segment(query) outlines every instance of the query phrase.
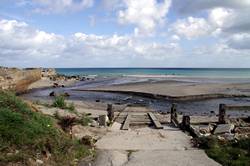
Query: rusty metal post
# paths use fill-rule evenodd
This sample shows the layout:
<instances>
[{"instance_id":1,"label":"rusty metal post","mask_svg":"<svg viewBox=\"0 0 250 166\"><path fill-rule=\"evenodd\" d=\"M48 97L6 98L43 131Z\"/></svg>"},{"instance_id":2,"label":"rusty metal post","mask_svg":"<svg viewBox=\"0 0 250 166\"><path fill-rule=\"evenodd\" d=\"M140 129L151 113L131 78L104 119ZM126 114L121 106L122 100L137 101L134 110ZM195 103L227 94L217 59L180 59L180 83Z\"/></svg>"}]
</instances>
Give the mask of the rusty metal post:
<instances>
[{"instance_id":1,"label":"rusty metal post","mask_svg":"<svg viewBox=\"0 0 250 166\"><path fill-rule=\"evenodd\" d=\"M219 107L219 117L218 122L221 124L225 124L226 122L225 118L226 114L226 105L224 104L220 104Z\"/></svg>"},{"instance_id":2,"label":"rusty metal post","mask_svg":"<svg viewBox=\"0 0 250 166\"><path fill-rule=\"evenodd\" d=\"M107 107L107 115L109 119L110 122L112 122L114 118L114 112L112 106L112 104L108 104Z\"/></svg>"}]
</instances>

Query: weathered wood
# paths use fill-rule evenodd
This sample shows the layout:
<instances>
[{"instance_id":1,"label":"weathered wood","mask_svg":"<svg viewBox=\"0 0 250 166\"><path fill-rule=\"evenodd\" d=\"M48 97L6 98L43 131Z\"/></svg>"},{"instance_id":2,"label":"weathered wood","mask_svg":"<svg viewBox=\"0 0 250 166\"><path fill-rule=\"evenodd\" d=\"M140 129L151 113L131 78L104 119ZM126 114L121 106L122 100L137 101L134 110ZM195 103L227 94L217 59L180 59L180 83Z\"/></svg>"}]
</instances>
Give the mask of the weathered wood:
<instances>
[{"instance_id":1,"label":"weathered wood","mask_svg":"<svg viewBox=\"0 0 250 166\"><path fill-rule=\"evenodd\" d=\"M131 120L131 115L129 114L128 113L125 121L122 127L122 130L128 130L129 129L129 125Z\"/></svg>"},{"instance_id":2,"label":"weathered wood","mask_svg":"<svg viewBox=\"0 0 250 166\"><path fill-rule=\"evenodd\" d=\"M171 107L171 123L172 123L177 127L179 127L178 117L176 108L177 106L174 102Z\"/></svg>"},{"instance_id":3,"label":"weathered wood","mask_svg":"<svg viewBox=\"0 0 250 166\"><path fill-rule=\"evenodd\" d=\"M230 105L226 105L225 108L227 110L239 110L250 111L250 106L245 106L247 105L243 106L236 106Z\"/></svg>"},{"instance_id":4,"label":"weathered wood","mask_svg":"<svg viewBox=\"0 0 250 166\"><path fill-rule=\"evenodd\" d=\"M114 111L112 107L112 104L108 104L107 107L107 115L110 121L113 121L114 119Z\"/></svg>"},{"instance_id":5,"label":"weathered wood","mask_svg":"<svg viewBox=\"0 0 250 166\"><path fill-rule=\"evenodd\" d=\"M171 107L171 123L173 123L173 119L177 117L176 110L176 104L173 103Z\"/></svg>"},{"instance_id":6,"label":"weathered wood","mask_svg":"<svg viewBox=\"0 0 250 166\"><path fill-rule=\"evenodd\" d=\"M181 126L183 130L190 130L190 116L188 116L184 115L182 121L182 125Z\"/></svg>"},{"instance_id":7,"label":"weathered wood","mask_svg":"<svg viewBox=\"0 0 250 166\"><path fill-rule=\"evenodd\" d=\"M154 115L152 112L149 112L148 114L151 119L152 120L154 124L157 129L163 129L163 127L158 120Z\"/></svg>"},{"instance_id":8,"label":"weathered wood","mask_svg":"<svg viewBox=\"0 0 250 166\"><path fill-rule=\"evenodd\" d=\"M99 118L99 125L102 126L106 126L106 115L100 115Z\"/></svg>"},{"instance_id":9,"label":"weathered wood","mask_svg":"<svg viewBox=\"0 0 250 166\"><path fill-rule=\"evenodd\" d=\"M226 105L224 104L220 104L219 107L219 117L218 122L221 124L225 124L226 122L225 118L226 110Z\"/></svg>"}]
</instances>

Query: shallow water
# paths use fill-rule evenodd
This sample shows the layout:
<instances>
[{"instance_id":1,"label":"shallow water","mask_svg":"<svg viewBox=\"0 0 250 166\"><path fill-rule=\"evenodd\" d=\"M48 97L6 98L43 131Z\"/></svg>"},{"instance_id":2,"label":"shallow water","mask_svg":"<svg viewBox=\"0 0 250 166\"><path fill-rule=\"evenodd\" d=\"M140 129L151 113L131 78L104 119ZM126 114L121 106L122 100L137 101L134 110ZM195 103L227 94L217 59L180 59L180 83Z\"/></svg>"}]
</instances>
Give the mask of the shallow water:
<instances>
[{"instance_id":1,"label":"shallow water","mask_svg":"<svg viewBox=\"0 0 250 166\"><path fill-rule=\"evenodd\" d=\"M80 91L76 91L72 90L76 87L72 87L70 88L53 88L42 90L36 90L27 94L23 95L23 97L33 100L46 99L53 99L53 97L49 97L49 93L53 91L57 93L61 93L66 92L70 94L69 99L74 100L89 101L93 102L99 100L104 103L121 104L127 104L132 105L145 106L150 108L155 111L170 112L170 107L171 109L172 102L164 99L155 99L144 97L137 96L133 95L115 93L103 92ZM182 102L177 102L177 111L184 114L189 115L213 115L218 114L219 103L222 103L232 105L250 105L250 98L220 98L218 99L211 99L207 100ZM231 111L226 114L233 116L250 116L250 110L248 111Z\"/></svg>"}]
</instances>

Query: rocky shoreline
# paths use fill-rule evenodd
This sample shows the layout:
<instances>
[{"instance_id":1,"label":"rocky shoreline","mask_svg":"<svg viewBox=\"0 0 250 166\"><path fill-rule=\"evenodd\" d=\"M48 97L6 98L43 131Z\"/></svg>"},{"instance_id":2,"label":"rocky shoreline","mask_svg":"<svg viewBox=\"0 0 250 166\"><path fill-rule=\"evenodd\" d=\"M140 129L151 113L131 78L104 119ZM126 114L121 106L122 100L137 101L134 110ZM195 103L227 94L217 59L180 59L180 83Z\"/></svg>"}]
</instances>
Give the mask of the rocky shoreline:
<instances>
[{"instance_id":1,"label":"rocky shoreline","mask_svg":"<svg viewBox=\"0 0 250 166\"><path fill-rule=\"evenodd\" d=\"M80 81L84 81L92 79L87 77L76 75L78 76L69 76L58 74L55 69L51 68L28 68L22 69L14 68L0 67L0 90L9 90L14 91L17 93L24 93L28 91L29 90L42 88L57 87L63 87L72 85Z\"/></svg>"}]
</instances>

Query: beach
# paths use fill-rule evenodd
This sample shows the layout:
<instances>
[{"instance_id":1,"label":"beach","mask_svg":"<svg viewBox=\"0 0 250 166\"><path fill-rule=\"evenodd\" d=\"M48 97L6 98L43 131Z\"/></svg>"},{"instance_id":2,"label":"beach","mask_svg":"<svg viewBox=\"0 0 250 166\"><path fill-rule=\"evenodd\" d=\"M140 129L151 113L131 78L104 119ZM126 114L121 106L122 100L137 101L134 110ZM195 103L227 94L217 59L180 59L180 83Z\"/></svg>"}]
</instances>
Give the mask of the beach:
<instances>
[{"instance_id":1,"label":"beach","mask_svg":"<svg viewBox=\"0 0 250 166\"><path fill-rule=\"evenodd\" d=\"M250 83L249 78L231 78L180 76L153 75L97 76L60 75L53 73L54 74L45 75L39 80L35 81L28 86L26 92L19 94L21 98L30 103L35 110L49 116L70 117L78 118L84 115L88 115L92 122L87 124L87 126L75 125L71 127L70 132L76 139L91 138L97 141L93 146L97 154L96 158L86 159L79 162L79 166L91 165L104 166L114 165L118 166L125 165L151 165L155 163L160 166L167 162L170 165L204 165L204 161L209 166L221 164L208 157L204 150L194 147L192 141L194 137L179 127L172 124L172 109L174 103L177 107L176 121L181 125L185 116L189 117L195 134L208 136L212 134L207 129L213 125L218 125L219 107L222 104L237 106L248 106L250 102ZM74 106L74 112L70 112L64 109L51 107L57 96L65 96L66 103ZM104 115L109 115L107 106L111 104L115 119L110 126L101 125L100 118ZM250 116L249 111L232 110L226 114L232 118L245 118ZM146 119L149 113L152 113L162 126L162 129L155 129L152 125L150 118ZM136 122L131 121L131 125L127 131L121 130L129 113L130 113Z\"/></svg>"}]
</instances>

